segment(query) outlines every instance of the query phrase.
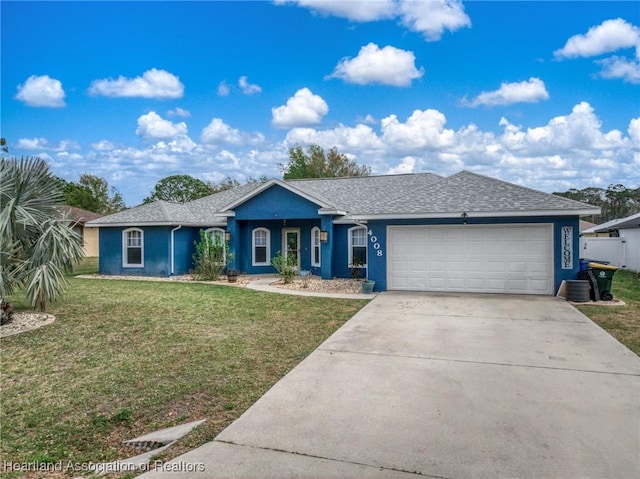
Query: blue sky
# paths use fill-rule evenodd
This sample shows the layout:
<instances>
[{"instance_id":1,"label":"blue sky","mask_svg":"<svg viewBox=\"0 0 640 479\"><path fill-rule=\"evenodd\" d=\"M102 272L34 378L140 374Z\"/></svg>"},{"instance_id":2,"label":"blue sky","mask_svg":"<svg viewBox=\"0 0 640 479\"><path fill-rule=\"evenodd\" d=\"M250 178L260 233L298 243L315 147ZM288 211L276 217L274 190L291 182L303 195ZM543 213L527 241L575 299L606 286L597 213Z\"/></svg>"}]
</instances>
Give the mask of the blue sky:
<instances>
[{"instance_id":1,"label":"blue sky","mask_svg":"<svg viewBox=\"0 0 640 479\"><path fill-rule=\"evenodd\" d=\"M281 177L280 164L287 161L288 147L316 143L328 149L334 146L360 163L370 165L374 174L425 172L447 175L466 169L548 192L621 183L629 187L640 187L640 8L638 2L481 2L390 0L368 1L279 0L220 2L1 2L1 132L14 156L39 156L49 162L55 174L75 182L83 172L102 176L122 193L129 207L139 203L162 177L185 173L215 183L228 175L242 182L253 176Z\"/></svg>"}]
</instances>

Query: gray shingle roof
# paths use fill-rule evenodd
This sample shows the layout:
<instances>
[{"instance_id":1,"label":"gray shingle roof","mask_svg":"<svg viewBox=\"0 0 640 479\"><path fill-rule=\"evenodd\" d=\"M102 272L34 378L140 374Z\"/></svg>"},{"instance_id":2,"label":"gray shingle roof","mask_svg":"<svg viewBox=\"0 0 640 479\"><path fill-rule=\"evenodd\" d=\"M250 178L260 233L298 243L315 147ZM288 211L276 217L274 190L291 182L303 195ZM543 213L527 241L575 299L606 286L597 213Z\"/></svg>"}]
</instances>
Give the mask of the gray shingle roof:
<instances>
[{"instance_id":1,"label":"gray shingle roof","mask_svg":"<svg viewBox=\"0 0 640 479\"><path fill-rule=\"evenodd\" d=\"M640 212L621 219L616 219L603 223L599 225L595 225L587 230L583 231L583 233L591 233L612 231L617 229L636 228L640 227Z\"/></svg>"},{"instance_id":2,"label":"gray shingle roof","mask_svg":"<svg viewBox=\"0 0 640 479\"><path fill-rule=\"evenodd\" d=\"M312 196L319 198L341 210L356 214L384 212L387 202L406 196L408 192L417 192L425 189L442 178L430 173L416 174L375 176L351 178L338 178L299 180L286 181L288 184Z\"/></svg>"},{"instance_id":3,"label":"gray shingle roof","mask_svg":"<svg viewBox=\"0 0 640 479\"><path fill-rule=\"evenodd\" d=\"M464 212L468 214L534 214L598 214L600 209L579 202L466 171L447 177L441 177L430 173L346 178L330 178L286 181L288 186L323 204L331 205L333 209L347 212L345 220L406 215L413 216L457 216ZM226 218L223 213L236 202L250 196L255 189L266 186L259 183L251 183L184 204L158 201L91 221L89 226L101 226L159 224L188 225L200 226L225 224Z\"/></svg>"},{"instance_id":4,"label":"gray shingle roof","mask_svg":"<svg viewBox=\"0 0 640 479\"><path fill-rule=\"evenodd\" d=\"M354 215L399 214L474 213L510 212L543 211L551 212L582 210L593 207L579 202L466 171L451 176L440 178L428 184L424 188L416 189L399 197L381 200L376 206L376 210L367 210L360 212L353 212Z\"/></svg>"},{"instance_id":5,"label":"gray shingle roof","mask_svg":"<svg viewBox=\"0 0 640 479\"><path fill-rule=\"evenodd\" d=\"M102 226L143 225L147 224L162 225L176 225L181 224L185 225L202 226L222 224L226 224L226 217L219 215L224 206L247 194L252 190L260 186L260 183L250 183L184 204L158 200L151 203L141 205L121 212L106 216L90 222L88 226Z\"/></svg>"}]
</instances>

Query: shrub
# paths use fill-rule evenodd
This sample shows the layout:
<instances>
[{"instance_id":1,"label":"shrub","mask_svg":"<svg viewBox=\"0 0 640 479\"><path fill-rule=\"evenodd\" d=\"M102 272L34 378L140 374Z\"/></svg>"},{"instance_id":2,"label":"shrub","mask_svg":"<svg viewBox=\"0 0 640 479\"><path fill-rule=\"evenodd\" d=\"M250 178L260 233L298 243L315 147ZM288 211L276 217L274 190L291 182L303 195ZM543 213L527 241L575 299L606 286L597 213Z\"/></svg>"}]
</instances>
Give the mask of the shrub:
<instances>
[{"instance_id":1,"label":"shrub","mask_svg":"<svg viewBox=\"0 0 640 479\"><path fill-rule=\"evenodd\" d=\"M272 260L272 265L277 271L276 275L283 278L284 283L288 284L292 283L295 277L296 273L295 268L297 264L296 258L294 254L290 254L285 258L280 251L276 255Z\"/></svg>"},{"instance_id":2,"label":"shrub","mask_svg":"<svg viewBox=\"0 0 640 479\"><path fill-rule=\"evenodd\" d=\"M200 241L195 242L196 251L193 256L193 260L195 265L194 272L197 279L205 281L214 281L219 279L226 266L225 261L227 247L223 241L217 236L210 235L203 230L200 230Z\"/></svg>"},{"instance_id":3,"label":"shrub","mask_svg":"<svg viewBox=\"0 0 640 479\"><path fill-rule=\"evenodd\" d=\"M361 279L361 270L364 265L365 264L363 260L359 257L354 256L352 260L351 275L353 279Z\"/></svg>"}]
</instances>

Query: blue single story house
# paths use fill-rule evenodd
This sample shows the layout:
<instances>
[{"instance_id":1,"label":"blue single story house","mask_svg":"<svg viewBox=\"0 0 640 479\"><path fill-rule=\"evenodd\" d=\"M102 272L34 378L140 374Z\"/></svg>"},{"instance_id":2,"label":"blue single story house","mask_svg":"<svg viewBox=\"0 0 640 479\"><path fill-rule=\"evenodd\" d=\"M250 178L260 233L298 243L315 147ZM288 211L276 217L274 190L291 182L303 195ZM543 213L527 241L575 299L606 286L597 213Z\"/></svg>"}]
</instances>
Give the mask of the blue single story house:
<instances>
[{"instance_id":1,"label":"blue single story house","mask_svg":"<svg viewBox=\"0 0 640 479\"><path fill-rule=\"evenodd\" d=\"M157 201L91 221L88 226L99 227L100 274L163 276L187 274L193 267L192 254L201 229L226 239L234 260L228 266L246 274L274 273L270 260L279 253L295 255L298 267L326 279L350 277L354 261L375 284L375 291L398 290L531 294L553 295L563 280L576 278L579 268L579 219L581 215L599 214L600 208L466 171L443 178L432 173L282 181L277 179L241 186L184 204Z\"/></svg>"}]
</instances>

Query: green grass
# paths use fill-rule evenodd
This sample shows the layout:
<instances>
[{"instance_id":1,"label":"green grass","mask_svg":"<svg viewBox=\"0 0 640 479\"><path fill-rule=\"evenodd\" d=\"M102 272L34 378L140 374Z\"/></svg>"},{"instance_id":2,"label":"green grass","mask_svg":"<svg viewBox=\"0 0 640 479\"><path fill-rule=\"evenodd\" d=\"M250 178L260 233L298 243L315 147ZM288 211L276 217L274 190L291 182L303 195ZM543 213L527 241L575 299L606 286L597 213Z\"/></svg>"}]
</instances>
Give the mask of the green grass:
<instances>
[{"instance_id":1,"label":"green grass","mask_svg":"<svg viewBox=\"0 0 640 479\"><path fill-rule=\"evenodd\" d=\"M98 274L98 265L99 257L85 257L79 264L74 266L73 271L73 275L94 274Z\"/></svg>"},{"instance_id":2,"label":"green grass","mask_svg":"<svg viewBox=\"0 0 640 479\"><path fill-rule=\"evenodd\" d=\"M304 297L257 292L240 288L201 284L83 279L71 278L69 288L63 299L47 311L57 316L55 322L40 329L3 339L1 346L1 433L0 452L4 462L43 462L70 461L81 463L112 460L136 454L122 446L122 441L165 427L205 418L207 422L185 438L163 458L168 459L211 440L364 305L367 301ZM17 294L12 300L19 309L27 309ZM0 471L3 477L20 477L24 475ZM82 270L90 273L90 266L84 265ZM29 477L51 477L46 473Z\"/></svg>"},{"instance_id":3,"label":"green grass","mask_svg":"<svg viewBox=\"0 0 640 479\"><path fill-rule=\"evenodd\" d=\"M640 355L640 280L637 273L621 270L614 274L612 287L614 298L625 302L626 306L604 306L590 305L578 306L579 310L599 325L635 353Z\"/></svg>"}]
</instances>

